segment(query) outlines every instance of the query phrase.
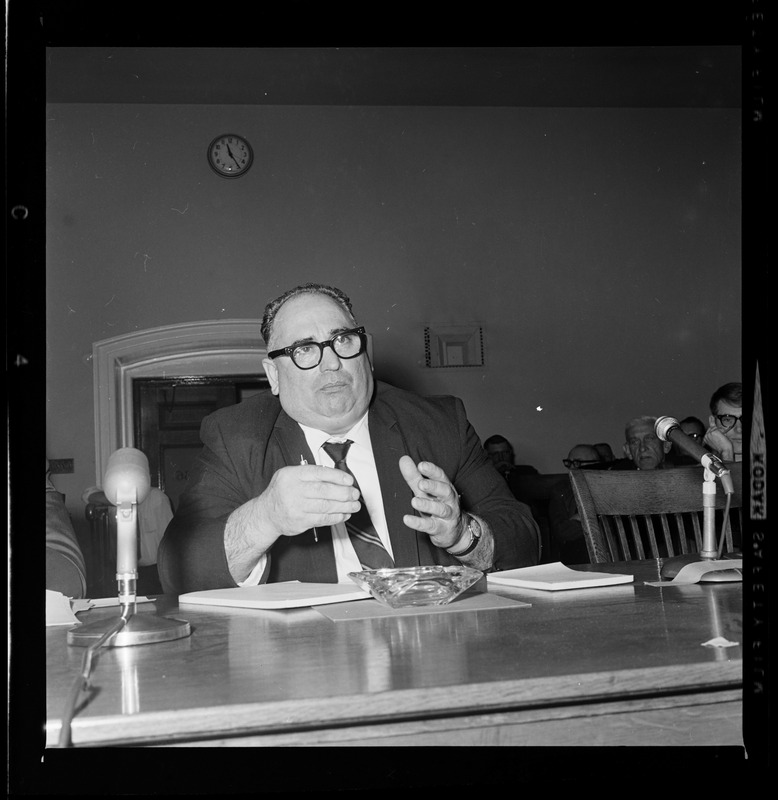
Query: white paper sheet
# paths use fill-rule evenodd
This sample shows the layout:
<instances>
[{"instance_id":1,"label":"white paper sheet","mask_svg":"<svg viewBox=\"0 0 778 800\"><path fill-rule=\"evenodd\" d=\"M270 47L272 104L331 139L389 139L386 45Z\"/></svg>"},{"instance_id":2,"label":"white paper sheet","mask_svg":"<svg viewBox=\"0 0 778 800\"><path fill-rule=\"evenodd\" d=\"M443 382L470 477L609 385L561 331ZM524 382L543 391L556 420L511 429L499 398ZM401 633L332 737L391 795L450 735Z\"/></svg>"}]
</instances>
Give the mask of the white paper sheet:
<instances>
[{"instance_id":1,"label":"white paper sheet","mask_svg":"<svg viewBox=\"0 0 778 800\"><path fill-rule=\"evenodd\" d=\"M668 581L657 581L645 582L645 585L657 587L662 587L676 585L688 585L698 583L703 576L708 572L725 570L742 570L742 559L723 559L721 560L703 560L690 563L681 568L674 578Z\"/></svg>"}]
</instances>

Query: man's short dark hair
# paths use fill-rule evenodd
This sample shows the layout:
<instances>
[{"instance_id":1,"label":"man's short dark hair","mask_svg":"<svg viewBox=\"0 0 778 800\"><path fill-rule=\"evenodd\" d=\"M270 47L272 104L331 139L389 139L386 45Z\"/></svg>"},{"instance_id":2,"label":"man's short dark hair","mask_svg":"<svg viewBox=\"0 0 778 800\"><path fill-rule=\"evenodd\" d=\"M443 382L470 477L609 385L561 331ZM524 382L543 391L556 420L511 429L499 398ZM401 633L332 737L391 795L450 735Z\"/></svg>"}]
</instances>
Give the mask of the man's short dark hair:
<instances>
[{"instance_id":1,"label":"man's short dark hair","mask_svg":"<svg viewBox=\"0 0 778 800\"><path fill-rule=\"evenodd\" d=\"M710 401L710 411L714 416L718 410L718 404L720 400L724 400L734 406L742 406L742 382L730 382L719 387L712 395Z\"/></svg>"},{"instance_id":2,"label":"man's short dark hair","mask_svg":"<svg viewBox=\"0 0 778 800\"><path fill-rule=\"evenodd\" d=\"M483 443L484 449L492 445L507 444L511 446L509 441L503 436L499 434L495 434L487 438Z\"/></svg>"},{"instance_id":3,"label":"man's short dark hair","mask_svg":"<svg viewBox=\"0 0 778 800\"><path fill-rule=\"evenodd\" d=\"M307 283L288 290L275 299L269 302L265 308L260 330L262 336L266 344L269 344L275 318L282 305L292 298L304 294L320 294L331 298L344 308L356 323L352 309L351 302L348 296L338 288L318 283Z\"/></svg>"}]
</instances>

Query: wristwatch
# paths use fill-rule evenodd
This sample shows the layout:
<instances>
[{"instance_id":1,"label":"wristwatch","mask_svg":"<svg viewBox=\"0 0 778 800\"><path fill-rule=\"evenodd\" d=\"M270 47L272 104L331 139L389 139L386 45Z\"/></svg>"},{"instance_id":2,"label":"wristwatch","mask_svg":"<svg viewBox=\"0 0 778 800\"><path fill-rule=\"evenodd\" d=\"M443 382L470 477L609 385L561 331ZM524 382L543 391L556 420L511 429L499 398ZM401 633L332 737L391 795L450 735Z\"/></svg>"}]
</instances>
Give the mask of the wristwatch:
<instances>
[{"instance_id":1,"label":"wristwatch","mask_svg":"<svg viewBox=\"0 0 778 800\"><path fill-rule=\"evenodd\" d=\"M449 554L457 558L468 554L476 548L480 540L482 533L481 525L475 518L467 513L467 529L470 534L470 539L468 545L462 550L458 552L447 550Z\"/></svg>"}]
</instances>

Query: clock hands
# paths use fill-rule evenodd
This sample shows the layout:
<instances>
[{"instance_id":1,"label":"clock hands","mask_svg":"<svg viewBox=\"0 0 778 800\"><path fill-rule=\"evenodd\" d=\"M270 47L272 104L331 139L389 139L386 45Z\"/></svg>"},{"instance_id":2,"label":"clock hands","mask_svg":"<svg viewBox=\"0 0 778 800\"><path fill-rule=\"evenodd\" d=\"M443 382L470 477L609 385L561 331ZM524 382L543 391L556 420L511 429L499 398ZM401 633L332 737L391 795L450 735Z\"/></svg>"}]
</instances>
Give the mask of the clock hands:
<instances>
[{"instance_id":1,"label":"clock hands","mask_svg":"<svg viewBox=\"0 0 778 800\"><path fill-rule=\"evenodd\" d=\"M228 152L230 156L239 168L240 168L240 165L238 161L233 154L229 145L228 143L226 146Z\"/></svg>"}]
</instances>

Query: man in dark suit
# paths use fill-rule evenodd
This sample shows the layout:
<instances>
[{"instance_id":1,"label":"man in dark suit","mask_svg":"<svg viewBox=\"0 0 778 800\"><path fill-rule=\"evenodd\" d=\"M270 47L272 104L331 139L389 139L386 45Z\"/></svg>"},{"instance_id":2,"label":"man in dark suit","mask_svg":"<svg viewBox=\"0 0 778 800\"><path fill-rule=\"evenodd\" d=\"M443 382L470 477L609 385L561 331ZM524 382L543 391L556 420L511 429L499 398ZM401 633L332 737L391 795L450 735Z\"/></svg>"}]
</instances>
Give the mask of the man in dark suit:
<instances>
[{"instance_id":1,"label":"man in dark suit","mask_svg":"<svg viewBox=\"0 0 778 800\"><path fill-rule=\"evenodd\" d=\"M216 411L204 420L200 433L204 445L198 466L159 547L158 562L163 589L172 593L278 581L349 582L348 572L361 570L363 562L352 544L353 522L365 503L375 537L396 566L464 564L485 571L531 565L539 561L539 531L528 507L516 500L487 457L459 399L448 396L426 398L374 380L363 328L357 326L348 297L336 288L307 283L286 292L266 306L261 331L269 352L263 363L271 388L237 405ZM346 440L351 443L345 459L350 473L338 468L325 446Z\"/></svg>"},{"instance_id":2,"label":"man in dark suit","mask_svg":"<svg viewBox=\"0 0 778 800\"><path fill-rule=\"evenodd\" d=\"M495 467L503 476L510 483L512 477L523 475L535 475L539 474L537 469L530 465L515 465L515 455L513 447L507 439L499 434L494 434L484 440L483 447Z\"/></svg>"}]
</instances>

